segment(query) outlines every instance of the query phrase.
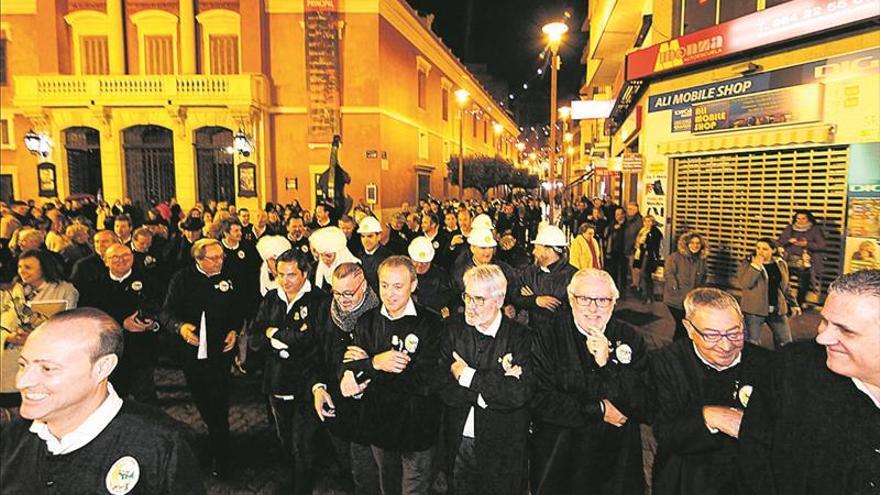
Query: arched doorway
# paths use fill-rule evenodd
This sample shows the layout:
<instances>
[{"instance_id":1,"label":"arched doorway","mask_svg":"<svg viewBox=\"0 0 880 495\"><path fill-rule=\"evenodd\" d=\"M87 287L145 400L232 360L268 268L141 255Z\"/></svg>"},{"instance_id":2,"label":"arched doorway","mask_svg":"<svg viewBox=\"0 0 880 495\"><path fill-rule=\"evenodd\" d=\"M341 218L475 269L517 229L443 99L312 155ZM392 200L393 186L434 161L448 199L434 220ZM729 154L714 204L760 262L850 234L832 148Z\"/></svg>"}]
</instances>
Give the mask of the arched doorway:
<instances>
[{"instance_id":1,"label":"arched doorway","mask_svg":"<svg viewBox=\"0 0 880 495\"><path fill-rule=\"evenodd\" d=\"M148 209L151 201L164 201L176 196L174 170L173 147L173 132L167 128L151 125L131 127L125 130L123 136L123 144L125 152L126 181L127 193L134 203Z\"/></svg>"},{"instance_id":2,"label":"arched doorway","mask_svg":"<svg viewBox=\"0 0 880 495\"><path fill-rule=\"evenodd\" d=\"M235 187L233 154L231 153L233 141L233 134L231 130L221 127L205 127L197 130L195 136L196 155L198 175L198 192L199 200L204 203L210 200L234 202L235 196Z\"/></svg>"},{"instance_id":3,"label":"arched doorway","mask_svg":"<svg viewBox=\"0 0 880 495\"><path fill-rule=\"evenodd\" d=\"M68 177L70 193L75 194L85 193L97 195L102 186L100 146L100 136L98 130L88 127L73 127L64 131L67 160Z\"/></svg>"}]
</instances>

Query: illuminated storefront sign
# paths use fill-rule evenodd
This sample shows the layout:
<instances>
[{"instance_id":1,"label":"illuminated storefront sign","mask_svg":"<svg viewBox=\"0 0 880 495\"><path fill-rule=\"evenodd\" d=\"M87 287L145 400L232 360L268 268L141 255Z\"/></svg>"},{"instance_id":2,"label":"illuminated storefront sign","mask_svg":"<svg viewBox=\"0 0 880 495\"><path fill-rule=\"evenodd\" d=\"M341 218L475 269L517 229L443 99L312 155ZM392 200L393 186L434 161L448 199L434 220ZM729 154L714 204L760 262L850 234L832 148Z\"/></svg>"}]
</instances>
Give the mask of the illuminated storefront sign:
<instances>
[{"instance_id":1,"label":"illuminated storefront sign","mask_svg":"<svg viewBox=\"0 0 880 495\"><path fill-rule=\"evenodd\" d=\"M821 119L823 88L822 84L813 84L788 88L701 104L693 107L692 132L696 133L738 129L746 129L778 125L814 122Z\"/></svg>"},{"instance_id":2,"label":"illuminated storefront sign","mask_svg":"<svg viewBox=\"0 0 880 495\"><path fill-rule=\"evenodd\" d=\"M880 0L795 0L779 5L631 53L626 58L626 80L640 79L673 69L688 66L713 59L839 27L876 17L880 11Z\"/></svg>"}]
</instances>

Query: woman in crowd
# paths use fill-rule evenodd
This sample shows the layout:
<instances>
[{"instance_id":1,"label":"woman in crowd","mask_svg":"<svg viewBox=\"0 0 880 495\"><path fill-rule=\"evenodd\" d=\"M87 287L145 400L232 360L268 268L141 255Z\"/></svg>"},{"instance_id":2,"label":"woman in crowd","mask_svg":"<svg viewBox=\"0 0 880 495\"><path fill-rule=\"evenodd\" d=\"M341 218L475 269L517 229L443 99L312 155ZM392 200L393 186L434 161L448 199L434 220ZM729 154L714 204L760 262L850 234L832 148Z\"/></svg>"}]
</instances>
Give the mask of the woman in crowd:
<instances>
[{"instance_id":1,"label":"woman in crowd","mask_svg":"<svg viewBox=\"0 0 880 495\"><path fill-rule=\"evenodd\" d=\"M634 267L640 269L641 276L640 283L644 300L644 304L650 304L654 302L654 289L653 276L661 262L660 249L663 236L656 224L655 218L649 214L643 217L643 225L636 237L636 249L633 263Z\"/></svg>"},{"instance_id":2,"label":"woman in crowd","mask_svg":"<svg viewBox=\"0 0 880 495\"><path fill-rule=\"evenodd\" d=\"M740 265L738 272L738 278L742 291L741 307L744 314L748 341L759 345L762 325L766 322L773 334L774 347L778 348L791 342L792 338L788 317L790 313L797 315L801 312L800 308L790 296L789 269L786 261L778 256L778 250L775 241L769 238L761 238L756 242L754 254Z\"/></svg>"},{"instance_id":3,"label":"woman in crowd","mask_svg":"<svg viewBox=\"0 0 880 495\"><path fill-rule=\"evenodd\" d=\"M797 292L796 301L801 309L806 309L806 295L811 286L818 296L821 291L821 276L824 268L823 253L826 247L826 241L821 228L816 223L815 216L808 210L797 210L792 218L792 223L784 228L779 238L779 243L785 251L784 257L791 271L797 277Z\"/></svg>"},{"instance_id":4,"label":"woman in crowd","mask_svg":"<svg viewBox=\"0 0 880 495\"><path fill-rule=\"evenodd\" d=\"M579 269L590 268L603 269L603 259L601 247L595 236L596 230L596 225L589 223L582 223L578 229L578 235L572 240L570 250L570 256L569 260L570 264Z\"/></svg>"},{"instance_id":5,"label":"woman in crowd","mask_svg":"<svg viewBox=\"0 0 880 495\"><path fill-rule=\"evenodd\" d=\"M628 267L624 241L626 226L626 217L623 208L618 207L614 209L613 220L608 227L606 233L606 257L607 255L606 269L612 276L617 287L626 287Z\"/></svg>"},{"instance_id":6,"label":"woman in crowd","mask_svg":"<svg viewBox=\"0 0 880 495\"><path fill-rule=\"evenodd\" d=\"M64 280L63 268L51 254L43 250L31 249L24 252L19 256L17 266L18 275L10 289L2 292L2 306L0 306L0 361L0 407L15 407L20 399L14 383L20 351L29 333L54 313L76 307L79 294L72 284Z\"/></svg>"},{"instance_id":7,"label":"woman in crowd","mask_svg":"<svg viewBox=\"0 0 880 495\"><path fill-rule=\"evenodd\" d=\"M685 311L683 304L685 296L693 289L705 286L707 274L706 258L709 253L705 241L697 232L686 232L679 237L677 244L677 251L670 254L665 262L664 269L665 284L664 289L664 301L676 323L674 336L674 340L687 338L687 331L682 322L685 317Z\"/></svg>"}]
</instances>

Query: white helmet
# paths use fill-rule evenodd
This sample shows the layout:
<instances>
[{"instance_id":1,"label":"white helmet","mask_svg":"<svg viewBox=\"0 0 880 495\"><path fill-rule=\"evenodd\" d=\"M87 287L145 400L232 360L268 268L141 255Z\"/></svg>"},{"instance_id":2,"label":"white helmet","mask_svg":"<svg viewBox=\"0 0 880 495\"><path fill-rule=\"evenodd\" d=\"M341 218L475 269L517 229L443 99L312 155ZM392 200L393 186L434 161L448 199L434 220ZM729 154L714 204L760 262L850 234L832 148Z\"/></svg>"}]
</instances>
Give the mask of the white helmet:
<instances>
[{"instance_id":1,"label":"white helmet","mask_svg":"<svg viewBox=\"0 0 880 495\"><path fill-rule=\"evenodd\" d=\"M361 234L382 233L382 227L379 221L375 217L371 216L366 216L361 221L357 232Z\"/></svg>"},{"instance_id":2,"label":"white helmet","mask_svg":"<svg viewBox=\"0 0 880 495\"><path fill-rule=\"evenodd\" d=\"M487 248L496 247L497 243L494 237L492 230L485 228L473 228L470 233L467 240L471 246Z\"/></svg>"},{"instance_id":3,"label":"white helmet","mask_svg":"<svg viewBox=\"0 0 880 495\"><path fill-rule=\"evenodd\" d=\"M558 227L551 225L547 225L539 228L537 236L533 243L539 245L551 247L567 247L568 245L564 232Z\"/></svg>"},{"instance_id":4,"label":"white helmet","mask_svg":"<svg viewBox=\"0 0 880 495\"><path fill-rule=\"evenodd\" d=\"M409 257L414 261L424 263L431 262L435 255L435 251L430 240L423 235L412 240L408 248Z\"/></svg>"},{"instance_id":5,"label":"white helmet","mask_svg":"<svg viewBox=\"0 0 880 495\"><path fill-rule=\"evenodd\" d=\"M485 214L478 214L473 220L471 225L472 229L486 229L493 230L494 228L493 224L489 216Z\"/></svg>"}]
</instances>

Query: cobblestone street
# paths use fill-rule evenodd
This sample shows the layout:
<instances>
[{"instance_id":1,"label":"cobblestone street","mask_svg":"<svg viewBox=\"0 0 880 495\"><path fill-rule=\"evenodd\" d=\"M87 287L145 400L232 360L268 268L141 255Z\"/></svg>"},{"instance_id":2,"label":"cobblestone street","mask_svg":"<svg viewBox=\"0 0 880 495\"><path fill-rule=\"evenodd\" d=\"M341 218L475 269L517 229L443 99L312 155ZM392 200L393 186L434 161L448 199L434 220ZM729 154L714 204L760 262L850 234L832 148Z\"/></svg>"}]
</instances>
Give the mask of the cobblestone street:
<instances>
[{"instance_id":1,"label":"cobblestone street","mask_svg":"<svg viewBox=\"0 0 880 495\"><path fill-rule=\"evenodd\" d=\"M289 477L262 398L259 394L259 382L254 378L238 376L233 380L234 388L230 413L230 424L234 449L233 457L237 467L233 480L221 481L206 474L206 484L209 494L277 494L286 493L284 487ZM182 372L171 367L161 367L157 372L157 383L161 407L172 416L190 426L196 434L198 453L203 452L207 444L207 431L186 389ZM664 305L655 302L650 309L629 298L618 303L618 315L634 324L646 339L651 348L658 348L671 341L673 323ZM811 311L792 319L792 329L795 340L809 339L814 336L820 318L816 311ZM653 460L653 438L649 427L643 426L643 437L646 476L650 479L650 470ZM320 480L314 493L332 495L340 492L327 488L329 480ZM770 345L769 331L765 331L763 344Z\"/></svg>"}]
</instances>

